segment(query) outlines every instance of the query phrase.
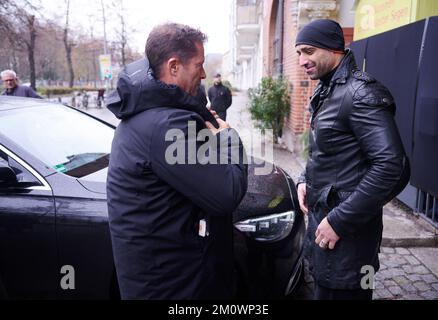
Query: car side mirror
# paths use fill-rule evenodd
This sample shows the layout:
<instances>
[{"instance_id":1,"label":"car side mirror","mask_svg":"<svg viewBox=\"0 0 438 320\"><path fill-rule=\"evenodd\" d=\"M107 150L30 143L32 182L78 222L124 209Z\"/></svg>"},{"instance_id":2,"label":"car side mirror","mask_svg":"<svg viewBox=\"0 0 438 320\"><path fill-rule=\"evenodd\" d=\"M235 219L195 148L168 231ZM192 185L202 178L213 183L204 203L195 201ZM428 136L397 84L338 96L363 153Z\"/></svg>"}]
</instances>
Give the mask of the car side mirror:
<instances>
[{"instance_id":1,"label":"car side mirror","mask_svg":"<svg viewBox=\"0 0 438 320\"><path fill-rule=\"evenodd\" d=\"M11 168L7 165L0 163L0 187L9 186L13 185L17 183L18 183L17 177L15 172L14 172L12 168Z\"/></svg>"}]
</instances>

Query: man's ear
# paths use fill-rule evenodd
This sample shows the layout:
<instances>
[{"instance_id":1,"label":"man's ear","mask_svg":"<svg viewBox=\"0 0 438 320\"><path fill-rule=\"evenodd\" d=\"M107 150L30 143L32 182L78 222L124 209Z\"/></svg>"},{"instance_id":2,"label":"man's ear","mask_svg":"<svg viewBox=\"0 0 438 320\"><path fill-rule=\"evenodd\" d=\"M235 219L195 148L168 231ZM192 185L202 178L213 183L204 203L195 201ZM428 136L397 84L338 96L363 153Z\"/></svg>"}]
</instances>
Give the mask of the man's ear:
<instances>
[{"instance_id":1,"label":"man's ear","mask_svg":"<svg viewBox=\"0 0 438 320\"><path fill-rule=\"evenodd\" d=\"M175 77L177 74L179 66L179 60L176 58L170 58L167 62L167 66L169 73L172 77Z\"/></svg>"}]
</instances>

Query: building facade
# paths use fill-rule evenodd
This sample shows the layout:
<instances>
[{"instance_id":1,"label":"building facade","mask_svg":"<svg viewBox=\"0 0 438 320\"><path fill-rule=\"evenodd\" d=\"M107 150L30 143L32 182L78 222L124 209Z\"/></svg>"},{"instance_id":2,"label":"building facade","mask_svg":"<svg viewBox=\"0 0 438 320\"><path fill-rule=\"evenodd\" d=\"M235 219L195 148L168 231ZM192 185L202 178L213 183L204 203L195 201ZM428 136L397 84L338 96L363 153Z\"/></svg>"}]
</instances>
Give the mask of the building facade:
<instances>
[{"instance_id":1,"label":"building facade","mask_svg":"<svg viewBox=\"0 0 438 320\"><path fill-rule=\"evenodd\" d=\"M262 24L262 0L233 0L230 21L231 26L230 47L231 48L226 61L230 66L223 66L223 70L227 70L227 77L235 88L245 90L256 86L262 77L262 57L263 53Z\"/></svg>"}]
</instances>

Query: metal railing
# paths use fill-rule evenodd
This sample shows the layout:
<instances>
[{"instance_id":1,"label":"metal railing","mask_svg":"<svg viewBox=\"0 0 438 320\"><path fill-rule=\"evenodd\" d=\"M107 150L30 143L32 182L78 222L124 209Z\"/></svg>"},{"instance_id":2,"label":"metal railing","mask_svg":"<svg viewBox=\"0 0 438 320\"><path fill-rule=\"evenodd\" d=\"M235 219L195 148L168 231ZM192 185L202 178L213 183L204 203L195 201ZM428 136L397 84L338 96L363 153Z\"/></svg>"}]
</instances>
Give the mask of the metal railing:
<instances>
[{"instance_id":1,"label":"metal railing","mask_svg":"<svg viewBox=\"0 0 438 320\"><path fill-rule=\"evenodd\" d=\"M420 189L417 189L417 195L415 212L421 216L435 227L438 228L438 211L437 198L430 194Z\"/></svg>"}]
</instances>

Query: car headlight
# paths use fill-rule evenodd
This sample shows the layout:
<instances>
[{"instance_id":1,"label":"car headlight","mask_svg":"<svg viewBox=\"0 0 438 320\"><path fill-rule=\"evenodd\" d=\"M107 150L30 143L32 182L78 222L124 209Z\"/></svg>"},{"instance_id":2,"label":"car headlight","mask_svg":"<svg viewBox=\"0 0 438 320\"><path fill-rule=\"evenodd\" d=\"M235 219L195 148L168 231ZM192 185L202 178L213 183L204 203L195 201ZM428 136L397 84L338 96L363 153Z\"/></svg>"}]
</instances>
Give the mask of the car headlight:
<instances>
[{"instance_id":1,"label":"car headlight","mask_svg":"<svg viewBox=\"0 0 438 320\"><path fill-rule=\"evenodd\" d=\"M292 229L295 218L295 211L291 211L282 213L251 219L249 219L235 223L234 226L240 231L244 233L258 241L265 242L273 242L281 240L288 236Z\"/></svg>"}]
</instances>

